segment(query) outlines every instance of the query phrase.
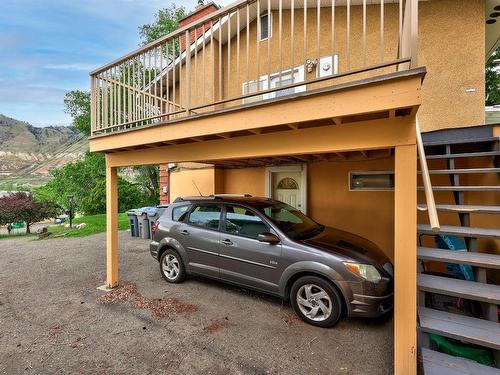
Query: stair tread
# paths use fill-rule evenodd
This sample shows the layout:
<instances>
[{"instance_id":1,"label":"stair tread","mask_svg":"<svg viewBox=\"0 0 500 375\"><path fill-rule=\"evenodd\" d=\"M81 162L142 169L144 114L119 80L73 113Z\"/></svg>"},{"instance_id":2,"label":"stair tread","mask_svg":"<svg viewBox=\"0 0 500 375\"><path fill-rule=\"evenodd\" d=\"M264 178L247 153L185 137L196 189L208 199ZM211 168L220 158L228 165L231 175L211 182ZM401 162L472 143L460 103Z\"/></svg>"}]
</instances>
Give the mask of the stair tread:
<instances>
[{"instance_id":1,"label":"stair tread","mask_svg":"<svg viewBox=\"0 0 500 375\"><path fill-rule=\"evenodd\" d=\"M468 139L462 139L446 140L438 141L424 142L424 147L431 146L447 145L462 144L470 143L475 144L479 143L494 142L499 140L499 137L493 136L491 137L478 138Z\"/></svg>"},{"instance_id":2,"label":"stair tread","mask_svg":"<svg viewBox=\"0 0 500 375\"><path fill-rule=\"evenodd\" d=\"M422 260L466 264L473 266L495 269L500 269L500 255L465 251L457 251L442 249L423 247L418 247L417 252L418 258Z\"/></svg>"},{"instance_id":3,"label":"stair tread","mask_svg":"<svg viewBox=\"0 0 500 375\"><path fill-rule=\"evenodd\" d=\"M426 375L498 375L499 371L498 369L480 364L474 361L464 358L456 357L435 351L426 348L422 348L422 357L424 373Z\"/></svg>"},{"instance_id":4,"label":"stair tread","mask_svg":"<svg viewBox=\"0 0 500 375\"><path fill-rule=\"evenodd\" d=\"M498 285L456 279L425 274L419 274L417 277L417 284L420 290L440 294L458 297L495 304L500 304L500 286Z\"/></svg>"},{"instance_id":5,"label":"stair tread","mask_svg":"<svg viewBox=\"0 0 500 375\"><path fill-rule=\"evenodd\" d=\"M433 234L454 235L470 237L481 237L496 238L500 239L500 229L489 228L467 227L460 226L442 225L440 227L440 232L433 232L431 226L427 224L417 224L417 232L425 234Z\"/></svg>"},{"instance_id":6,"label":"stair tread","mask_svg":"<svg viewBox=\"0 0 500 375\"><path fill-rule=\"evenodd\" d=\"M500 206L476 205L464 205L442 204L437 204L435 208L439 211L459 212L470 213L486 213L493 214L500 213ZM427 204L419 204L418 209L423 211L427 210Z\"/></svg>"},{"instance_id":7,"label":"stair tread","mask_svg":"<svg viewBox=\"0 0 500 375\"><path fill-rule=\"evenodd\" d=\"M486 151L484 152L474 152L464 153L446 154L430 155L426 155L426 159L428 160L439 159L449 159L458 158L479 157L483 157L500 156L500 151Z\"/></svg>"},{"instance_id":8,"label":"stair tread","mask_svg":"<svg viewBox=\"0 0 500 375\"><path fill-rule=\"evenodd\" d=\"M491 173L500 173L500 168L496 168L490 167L492 168L478 168L456 169L431 169L429 170L429 174L458 174ZM423 172L419 171L417 172L420 174Z\"/></svg>"},{"instance_id":9,"label":"stair tread","mask_svg":"<svg viewBox=\"0 0 500 375\"><path fill-rule=\"evenodd\" d=\"M423 307L418 307L418 313L420 324L420 330L429 333L435 333L447 337L468 342L498 350L500 349L500 325L496 322L469 317L445 312Z\"/></svg>"},{"instance_id":10,"label":"stair tread","mask_svg":"<svg viewBox=\"0 0 500 375\"><path fill-rule=\"evenodd\" d=\"M432 190L435 191L500 191L500 186L498 185L473 186L466 186L462 185L460 186L432 186ZM419 190L424 190L424 186L417 186L418 191Z\"/></svg>"}]
</instances>

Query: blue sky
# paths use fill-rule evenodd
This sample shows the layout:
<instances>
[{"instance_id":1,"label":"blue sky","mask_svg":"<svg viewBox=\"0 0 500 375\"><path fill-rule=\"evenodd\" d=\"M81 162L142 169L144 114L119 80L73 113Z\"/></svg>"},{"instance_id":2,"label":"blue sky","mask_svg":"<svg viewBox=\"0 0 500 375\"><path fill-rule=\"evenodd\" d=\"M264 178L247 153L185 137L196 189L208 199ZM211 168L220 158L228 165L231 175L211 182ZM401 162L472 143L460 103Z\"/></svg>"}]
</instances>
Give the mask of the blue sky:
<instances>
[{"instance_id":1,"label":"blue sky","mask_svg":"<svg viewBox=\"0 0 500 375\"><path fill-rule=\"evenodd\" d=\"M64 113L63 98L66 92L74 89L89 90L89 71L113 60L137 48L139 43L138 26L152 22L157 10L166 7L173 2L184 5L188 11L194 9L197 0L0 0L0 114L26 121L38 126L57 125L69 125L72 119ZM216 2L224 6L232 2L230 0Z\"/></svg>"}]
</instances>

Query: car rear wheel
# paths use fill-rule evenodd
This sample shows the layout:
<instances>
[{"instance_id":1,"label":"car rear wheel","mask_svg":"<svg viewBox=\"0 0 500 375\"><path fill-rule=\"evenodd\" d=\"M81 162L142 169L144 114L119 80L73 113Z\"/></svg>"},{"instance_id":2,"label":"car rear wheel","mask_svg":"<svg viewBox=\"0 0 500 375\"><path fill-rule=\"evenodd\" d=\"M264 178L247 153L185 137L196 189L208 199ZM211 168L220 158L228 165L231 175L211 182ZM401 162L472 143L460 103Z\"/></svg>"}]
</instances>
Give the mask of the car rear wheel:
<instances>
[{"instance_id":1,"label":"car rear wheel","mask_svg":"<svg viewBox=\"0 0 500 375\"><path fill-rule=\"evenodd\" d=\"M185 278L185 272L181 257L179 255L176 251L172 249L168 249L161 255L160 262L160 271L162 275L165 280L171 283L178 283L182 282Z\"/></svg>"},{"instance_id":2,"label":"car rear wheel","mask_svg":"<svg viewBox=\"0 0 500 375\"><path fill-rule=\"evenodd\" d=\"M291 303L296 313L301 319L310 324L321 327L332 327L340 320L342 308L342 299L338 292L331 283L322 278L314 276L306 276L298 279L292 286L290 296Z\"/></svg>"}]
</instances>

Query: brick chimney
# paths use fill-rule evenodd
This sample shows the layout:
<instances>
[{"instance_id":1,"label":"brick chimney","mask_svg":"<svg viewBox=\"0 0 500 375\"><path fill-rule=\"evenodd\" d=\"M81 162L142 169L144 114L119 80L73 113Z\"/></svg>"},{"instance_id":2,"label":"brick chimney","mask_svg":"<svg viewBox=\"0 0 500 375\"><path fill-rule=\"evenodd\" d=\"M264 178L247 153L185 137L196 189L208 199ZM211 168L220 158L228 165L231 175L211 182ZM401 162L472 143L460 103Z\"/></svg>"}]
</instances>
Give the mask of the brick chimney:
<instances>
[{"instance_id":1,"label":"brick chimney","mask_svg":"<svg viewBox=\"0 0 500 375\"><path fill-rule=\"evenodd\" d=\"M198 0L198 4L193 12L192 12L184 18L179 21L179 27L181 28L194 22L206 16L207 15L216 11L221 7L212 2L205 5L203 0ZM184 51L186 47L185 34L181 35L181 51ZM195 41L195 29L190 30L190 44ZM203 32L203 25L200 25L196 30L197 37L201 36ZM212 21L208 21L205 25L205 32L212 26Z\"/></svg>"}]
</instances>

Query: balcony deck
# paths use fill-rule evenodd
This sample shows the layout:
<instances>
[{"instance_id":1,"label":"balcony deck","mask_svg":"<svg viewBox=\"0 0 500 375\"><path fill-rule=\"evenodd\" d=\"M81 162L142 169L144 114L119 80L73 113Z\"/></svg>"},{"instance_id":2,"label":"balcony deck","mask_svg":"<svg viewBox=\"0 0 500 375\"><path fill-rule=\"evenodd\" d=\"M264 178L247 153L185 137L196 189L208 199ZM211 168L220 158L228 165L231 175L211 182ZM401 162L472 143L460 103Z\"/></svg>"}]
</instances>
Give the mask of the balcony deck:
<instances>
[{"instance_id":1,"label":"balcony deck","mask_svg":"<svg viewBox=\"0 0 500 375\"><path fill-rule=\"evenodd\" d=\"M415 114L421 102L420 93L422 81L425 75L425 68L416 68L359 80L282 97L237 106L138 127L101 134L94 134L90 140L90 151L120 152L169 145L192 143L288 130L294 130L338 124L337 125L387 119L397 120Z\"/></svg>"}]
</instances>

